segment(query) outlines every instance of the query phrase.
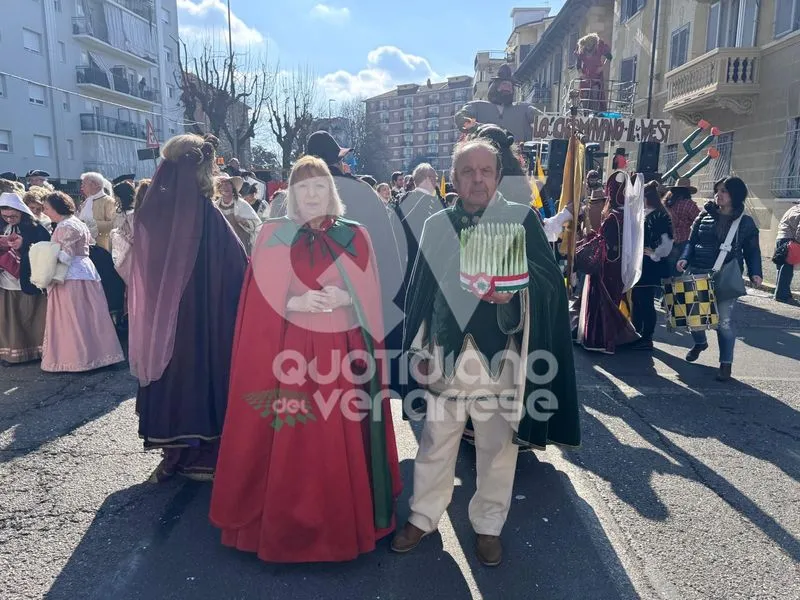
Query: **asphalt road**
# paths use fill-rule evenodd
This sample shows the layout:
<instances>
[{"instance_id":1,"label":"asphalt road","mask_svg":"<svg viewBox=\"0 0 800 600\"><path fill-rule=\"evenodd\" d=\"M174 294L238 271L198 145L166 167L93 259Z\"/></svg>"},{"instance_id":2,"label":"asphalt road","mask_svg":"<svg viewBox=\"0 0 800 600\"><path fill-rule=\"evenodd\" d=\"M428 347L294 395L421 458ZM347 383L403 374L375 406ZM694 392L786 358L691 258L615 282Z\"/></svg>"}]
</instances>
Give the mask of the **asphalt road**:
<instances>
[{"instance_id":1,"label":"asphalt road","mask_svg":"<svg viewBox=\"0 0 800 600\"><path fill-rule=\"evenodd\" d=\"M157 486L143 483L160 459L141 450L133 407L134 383L123 368L85 375L49 375L33 365L0 369L0 598L101 599L404 599L408 598L565 599L659 598L667 599L800 598L800 308L775 304L757 292L748 296L738 314L739 336L734 372L739 381L721 385L713 380L717 352L713 333L710 348L694 366L681 360L691 339L661 330L654 354L630 353L607 357L576 351L583 404L583 447L573 451L551 450L520 455L512 509L504 534L506 560L497 569L482 568L475 559L466 505L474 488L474 452L463 447L457 468L457 488L439 535L428 537L414 553L393 556L384 541L375 552L348 564L273 566L221 546L207 519L210 486L177 480ZM406 516L419 428L396 419L405 490L400 502L401 520Z\"/></svg>"}]
</instances>

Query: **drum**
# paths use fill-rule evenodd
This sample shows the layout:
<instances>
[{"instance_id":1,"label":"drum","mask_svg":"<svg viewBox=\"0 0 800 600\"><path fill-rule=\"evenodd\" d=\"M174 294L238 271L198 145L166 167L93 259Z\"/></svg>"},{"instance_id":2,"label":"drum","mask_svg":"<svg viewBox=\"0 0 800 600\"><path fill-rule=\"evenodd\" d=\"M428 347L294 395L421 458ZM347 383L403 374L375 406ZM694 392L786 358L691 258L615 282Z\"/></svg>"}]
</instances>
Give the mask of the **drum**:
<instances>
[{"instance_id":1,"label":"drum","mask_svg":"<svg viewBox=\"0 0 800 600\"><path fill-rule=\"evenodd\" d=\"M713 283L709 274L694 274L663 280L667 327L669 331L681 330L696 331L718 328L719 318Z\"/></svg>"}]
</instances>

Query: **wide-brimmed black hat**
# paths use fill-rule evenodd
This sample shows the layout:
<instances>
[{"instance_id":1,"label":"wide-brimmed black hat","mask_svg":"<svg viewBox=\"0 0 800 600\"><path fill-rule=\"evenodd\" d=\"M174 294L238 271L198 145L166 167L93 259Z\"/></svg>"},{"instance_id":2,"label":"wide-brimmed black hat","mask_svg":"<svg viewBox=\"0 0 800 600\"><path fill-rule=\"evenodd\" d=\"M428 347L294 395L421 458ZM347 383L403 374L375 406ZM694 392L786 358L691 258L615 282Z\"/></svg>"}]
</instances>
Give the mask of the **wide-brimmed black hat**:
<instances>
[{"instance_id":1,"label":"wide-brimmed black hat","mask_svg":"<svg viewBox=\"0 0 800 600\"><path fill-rule=\"evenodd\" d=\"M316 156L325 161L329 166L337 163L353 149L349 148L342 148L328 131L317 131L310 135L307 144L307 154Z\"/></svg>"},{"instance_id":2,"label":"wide-brimmed black hat","mask_svg":"<svg viewBox=\"0 0 800 600\"><path fill-rule=\"evenodd\" d=\"M131 173L129 174L124 174L117 177L112 180L112 185L116 185L125 181L134 181L135 179L135 174Z\"/></svg>"},{"instance_id":3,"label":"wide-brimmed black hat","mask_svg":"<svg viewBox=\"0 0 800 600\"><path fill-rule=\"evenodd\" d=\"M26 174L26 178L37 177L42 177L46 178L51 177L49 173L43 170L31 170Z\"/></svg>"},{"instance_id":4,"label":"wide-brimmed black hat","mask_svg":"<svg viewBox=\"0 0 800 600\"><path fill-rule=\"evenodd\" d=\"M507 64L502 64L499 68L496 75L491 78L490 81L497 81L506 80L511 81L515 85L519 85L520 82L514 77L513 72L511 66Z\"/></svg>"},{"instance_id":5,"label":"wide-brimmed black hat","mask_svg":"<svg viewBox=\"0 0 800 600\"><path fill-rule=\"evenodd\" d=\"M13 172L2 172L4 173L0 173L0 179L3 179L11 181L18 181L18 176Z\"/></svg>"}]
</instances>

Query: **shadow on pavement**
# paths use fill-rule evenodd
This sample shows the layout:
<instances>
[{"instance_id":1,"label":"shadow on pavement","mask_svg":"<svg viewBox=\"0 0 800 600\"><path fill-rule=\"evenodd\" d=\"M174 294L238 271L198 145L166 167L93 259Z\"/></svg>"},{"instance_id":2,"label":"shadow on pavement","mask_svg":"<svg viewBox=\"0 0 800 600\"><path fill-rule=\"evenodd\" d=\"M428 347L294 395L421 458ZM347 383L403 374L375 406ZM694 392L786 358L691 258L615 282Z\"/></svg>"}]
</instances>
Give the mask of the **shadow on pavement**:
<instances>
[{"instance_id":1,"label":"shadow on pavement","mask_svg":"<svg viewBox=\"0 0 800 600\"><path fill-rule=\"evenodd\" d=\"M473 597L465 572L471 574L483 598L579 598L583 600L637 597L607 540L595 538L600 525L586 524L587 515L596 520L590 508L580 498L567 477L529 452L520 455L512 509L504 531L505 561L499 568L481 567L474 555L474 537L466 511L475 487L474 450L464 447L459 457L456 476L461 479L448 512L456 533L456 539L432 535L406 556L391 553L388 538L381 541L375 551L349 563L285 565L266 564L251 555L221 546L219 532L207 521L211 486L178 480L159 485L138 485L109 496L48 593L48 600L83 598L102 600L205 598L214 599L255 598L284 599L361 598L402 599L435 598L459 599ZM398 523L402 526L408 515L408 502L413 490L413 459L401 462L404 491L398 502ZM454 543L462 549L468 564L454 551ZM418 436L421 424L412 426Z\"/></svg>"},{"instance_id":2,"label":"shadow on pavement","mask_svg":"<svg viewBox=\"0 0 800 600\"><path fill-rule=\"evenodd\" d=\"M795 360L800 362L800 318L776 314L758 306L739 302L734 315L734 320L738 338L748 345L781 356ZM710 334L709 339L713 338L716 334Z\"/></svg>"},{"instance_id":3,"label":"shadow on pavement","mask_svg":"<svg viewBox=\"0 0 800 600\"><path fill-rule=\"evenodd\" d=\"M672 432L686 437L714 439L743 454L771 463L796 481L800 480L800 464L791 449L796 444L800 423L798 412L777 399L739 381L720 383L714 380L716 369L686 362L657 348L653 354L629 352L624 355L595 357L595 364L616 378L635 388L646 390L645 394L629 398L619 389L607 394L603 389L616 388L613 381L597 371L598 392L586 395L584 402L584 430L597 431L597 436L584 442L603 451L568 454L567 459L609 481L618 497L648 519L663 520L670 516L652 486L653 475L667 473L697 481L709 488L762 531L796 560L800 560L800 542L733 484L671 441L662 431ZM665 453L674 463L657 452L624 444L592 414L592 410L620 419L640 436ZM657 374L653 358L659 359L677 372L682 385ZM716 343L711 333L710 343Z\"/></svg>"},{"instance_id":4,"label":"shadow on pavement","mask_svg":"<svg viewBox=\"0 0 800 600\"><path fill-rule=\"evenodd\" d=\"M0 368L0 379L2 383L0 407L0 439L9 432L0 449L0 464L36 451L44 445L70 434L80 427L103 416L117 408L119 404L136 394L136 383L127 373L128 363L122 363L87 373L45 373L41 371L38 362Z\"/></svg>"},{"instance_id":5,"label":"shadow on pavement","mask_svg":"<svg viewBox=\"0 0 800 600\"><path fill-rule=\"evenodd\" d=\"M388 538L381 541L375 551L351 562L286 565L266 564L252 555L221 546L219 532L207 521L211 485L176 481L158 486L137 486L110 496L47 595L48 600L71 599L77 597L105 600L192 598L224 599L253 598L275 599L358 598L402 599L409 598L470 598L470 593L458 566L450 555L443 552L440 538L434 536L412 554L398 557L390 552ZM124 505L133 499L135 503L124 513L109 514L105 507ZM160 496L161 510L152 512L153 498L143 497L142 489L156 497ZM401 474L407 481L411 476L411 461L404 461ZM173 496L165 501L164 494Z\"/></svg>"}]
</instances>

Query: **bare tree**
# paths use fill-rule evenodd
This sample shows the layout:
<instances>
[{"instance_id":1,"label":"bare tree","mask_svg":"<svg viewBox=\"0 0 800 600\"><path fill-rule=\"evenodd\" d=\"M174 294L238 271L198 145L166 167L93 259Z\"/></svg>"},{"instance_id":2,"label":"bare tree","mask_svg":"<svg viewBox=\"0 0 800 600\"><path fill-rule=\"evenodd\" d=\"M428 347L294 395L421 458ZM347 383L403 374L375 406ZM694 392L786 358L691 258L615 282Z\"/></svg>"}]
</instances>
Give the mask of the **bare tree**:
<instances>
[{"instance_id":1,"label":"bare tree","mask_svg":"<svg viewBox=\"0 0 800 600\"><path fill-rule=\"evenodd\" d=\"M206 117L210 132L227 143L233 154L242 153L242 149L249 148L249 140L253 138L266 103L273 90L274 78L264 55L249 51L242 54L231 54L217 49L209 37L198 51L190 52L184 42L178 49L180 74L176 76L187 121L195 124L191 126L195 133L206 133L197 122L198 118Z\"/></svg>"},{"instance_id":2,"label":"bare tree","mask_svg":"<svg viewBox=\"0 0 800 600\"><path fill-rule=\"evenodd\" d=\"M381 130L377 116L368 116L366 112L366 105L363 99L357 98L340 103L339 112L346 122L347 136L354 149L357 165L357 171L362 174L370 174L379 181L388 181L390 176L389 161L389 151L387 141L388 133Z\"/></svg>"},{"instance_id":3,"label":"bare tree","mask_svg":"<svg viewBox=\"0 0 800 600\"><path fill-rule=\"evenodd\" d=\"M318 111L319 94L315 75L307 66L290 71L277 71L274 92L267 100L266 104L269 116L270 130L281 150L281 164L284 178L288 175L292 162L305 152L305 145L314 120L314 113Z\"/></svg>"},{"instance_id":4,"label":"bare tree","mask_svg":"<svg viewBox=\"0 0 800 600\"><path fill-rule=\"evenodd\" d=\"M251 149L252 153L252 167L257 168L266 169L278 173L281 168L281 163L280 159L274 151L261 144L254 144Z\"/></svg>"}]
</instances>

